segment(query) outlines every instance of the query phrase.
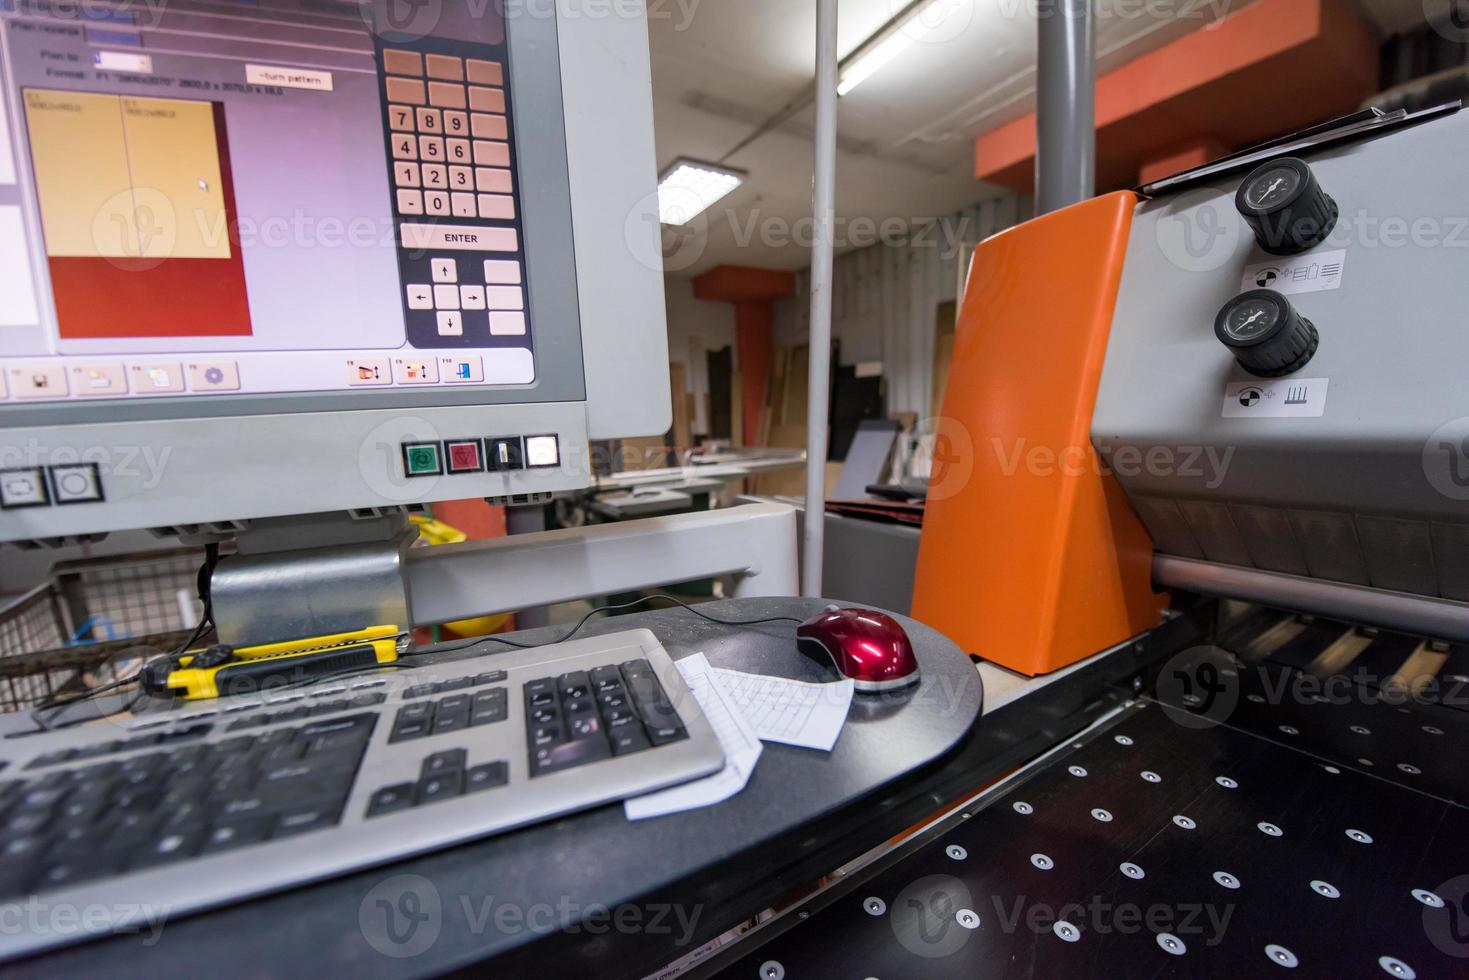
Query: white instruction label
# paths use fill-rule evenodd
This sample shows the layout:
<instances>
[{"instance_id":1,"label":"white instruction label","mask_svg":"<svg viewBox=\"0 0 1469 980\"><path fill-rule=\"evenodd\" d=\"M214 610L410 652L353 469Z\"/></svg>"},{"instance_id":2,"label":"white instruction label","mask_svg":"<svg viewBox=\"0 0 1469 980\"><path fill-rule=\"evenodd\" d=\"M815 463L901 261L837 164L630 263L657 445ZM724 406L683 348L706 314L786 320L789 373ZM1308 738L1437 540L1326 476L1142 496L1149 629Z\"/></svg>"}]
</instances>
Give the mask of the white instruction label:
<instances>
[{"instance_id":1,"label":"white instruction label","mask_svg":"<svg viewBox=\"0 0 1469 980\"><path fill-rule=\"evenodd\" d=\"M1309 293L1338 289L1342 283L1347 252L1344 248L1327 252L1315 253L1253 265L1246 268L1242 282L1242 290L1266 288L1285 294Z\"/></svg>"},{"instance_id":2,"label":"white instruction label","mask_svg":"<svg viewBox=\"0 0 1469 980\"><path fill-rule=\"evenodd\" d=\"M1328 378L1287 378L1283 379L1229 383L1226 388L1222 414L1224 418L1321 418L1325 412L1329 383Z\"/></svg>"}]
</instances>

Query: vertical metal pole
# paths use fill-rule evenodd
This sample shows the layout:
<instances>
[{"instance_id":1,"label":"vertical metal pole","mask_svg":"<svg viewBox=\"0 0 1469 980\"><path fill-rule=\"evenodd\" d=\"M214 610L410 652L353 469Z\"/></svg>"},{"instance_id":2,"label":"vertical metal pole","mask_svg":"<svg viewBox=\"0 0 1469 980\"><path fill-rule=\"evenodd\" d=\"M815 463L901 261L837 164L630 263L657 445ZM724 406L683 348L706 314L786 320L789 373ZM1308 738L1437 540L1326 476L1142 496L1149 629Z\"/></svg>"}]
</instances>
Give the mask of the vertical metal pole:
<instances>
[{"instance_id":1,"label":"vertical metal pole","mask_svg":"<svg viewBox=\"0 0 1469 980\"><path fill-rule=\"evenodd\" d=\"M1044 214L1090 198L1095 194L1095 43L1092 0L1048 0L1039 5L1038 40L1036 214Z\"/></svg>"},{"instance_id":2,"label":"vertical metal pole","mask_svg":"<svg viewBox=\"0 0 1469 980\"><path fill-rule=\"evenodd\" d=\"M809 359L807 455L802 592L807 597L821 597L823 571L825 479L828 438L834 226L834 194L836 151L837 73L837 0L817 0L816 111L815 166L813 192L814 238L812 253Z\"/></svg>"}]
</instances>

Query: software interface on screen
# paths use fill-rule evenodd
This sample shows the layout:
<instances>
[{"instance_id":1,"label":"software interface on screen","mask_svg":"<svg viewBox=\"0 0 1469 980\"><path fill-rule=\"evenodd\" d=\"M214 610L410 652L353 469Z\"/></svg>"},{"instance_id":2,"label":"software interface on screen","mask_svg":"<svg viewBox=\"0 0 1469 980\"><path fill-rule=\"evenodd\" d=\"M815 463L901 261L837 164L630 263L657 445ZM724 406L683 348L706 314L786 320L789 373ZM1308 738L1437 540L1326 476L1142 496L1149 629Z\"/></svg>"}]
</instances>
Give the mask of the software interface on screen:
<instances>
[{"instance_id":1,"label":"software interface on screen","mask_svg":"<svg viewBox=\"0 0 1469 980\"><path fill-rule=\"evenodd\" d=\"M535 380L504 23L487 3L454 37L380 37L357 4L310 0L133 3L0 1L0 404L476 385L524 385Z\"/></svg>"}]
</instances>

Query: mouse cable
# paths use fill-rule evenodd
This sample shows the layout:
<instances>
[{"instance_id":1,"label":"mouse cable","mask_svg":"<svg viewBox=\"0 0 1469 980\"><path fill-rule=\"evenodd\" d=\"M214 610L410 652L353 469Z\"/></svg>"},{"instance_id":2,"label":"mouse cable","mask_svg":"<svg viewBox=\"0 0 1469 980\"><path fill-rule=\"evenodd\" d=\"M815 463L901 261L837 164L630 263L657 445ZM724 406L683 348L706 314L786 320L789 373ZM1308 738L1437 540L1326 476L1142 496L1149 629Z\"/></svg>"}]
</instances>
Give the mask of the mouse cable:
<instances>
[{"instance_id":1,"label":"mouse cable","mask_svg":"<svg viewBox=\"0 0 1469 980\"><path fill-rule=\"evenodd\" d=\"M470 640L451 646L440 646L424 650L423 653L446 653L463 651L488 643L499 643L518 649L527 650L566 642L578 634L593 617L603 613L623 610L642 605L655 600L662 600L673 603L701 618L713 623L728 626L753 626L780 622L803 623L804 619L786 616L779 616L750 620L724 620L702 612L694 606L671 595L657 593L624 603L607 605L591 610L568 632L558 639L542 643L523 643L496 636L484 637Z\"/></svg>"}]
</instances>

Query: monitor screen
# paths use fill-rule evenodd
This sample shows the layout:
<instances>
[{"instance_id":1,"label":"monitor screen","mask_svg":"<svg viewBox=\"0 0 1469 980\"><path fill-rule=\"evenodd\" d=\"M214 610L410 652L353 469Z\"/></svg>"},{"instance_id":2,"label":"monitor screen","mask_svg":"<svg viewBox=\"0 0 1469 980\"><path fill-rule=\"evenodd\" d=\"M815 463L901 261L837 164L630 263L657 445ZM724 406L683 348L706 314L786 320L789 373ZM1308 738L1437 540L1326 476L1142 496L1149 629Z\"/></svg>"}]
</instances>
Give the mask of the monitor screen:
<instances>
[{"instance_id":1,"label":"monitor screen","mask_svg":"<svg viewBox=\"0 0 1469 980\"><path fill-rule=\"evenodd\" d=\"M233 399L251 395L531 386L537 379L512 85L505 24L489 3L462 26L401 37L374 24L369 6L319 1L80 3L8 0L0 5L4 90L0 99L0 403L14 406L110 400Z\"/></svg>"}]
</instances>

